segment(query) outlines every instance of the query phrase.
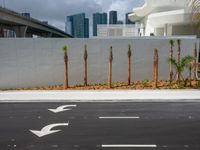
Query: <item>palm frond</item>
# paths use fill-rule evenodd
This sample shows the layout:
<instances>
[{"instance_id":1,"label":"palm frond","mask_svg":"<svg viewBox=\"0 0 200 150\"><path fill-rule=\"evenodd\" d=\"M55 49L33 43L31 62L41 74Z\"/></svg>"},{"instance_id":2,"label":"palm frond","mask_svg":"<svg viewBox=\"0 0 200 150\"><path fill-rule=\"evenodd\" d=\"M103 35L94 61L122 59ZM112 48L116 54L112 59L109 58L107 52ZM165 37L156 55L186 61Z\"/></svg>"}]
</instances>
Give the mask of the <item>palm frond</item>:
<instances>
[{"instance_id":1,"label":"palm frond","mask_svg":"<svg viewBox=\"0 0 200 150\"><path fill-rule=\"evenodd\" d=\"M177 69L179 65L178 64L178 63L175 58L170 58L169 57L168 62L172 64L172 67L173 65L175 69Z\"/></svg>"},{"instance_id":2,"label":"palm frond","mask_svg":"<svg viewBox=\"0 0 200 150\"><path fill-rule=\"evenodd\" d=\"M174 40L170 40L169 43L172 48L174 45Z\"/></svg>"},{"instance_id":3,"label":"palm frond","mask_svg":"<svg viewBox=\"0 0 200 150\"><path fill-rule=\"evenodd\" d=\"M66 53L68 48L66 44L63 48L63 52Z\"/></svg>"},{"instance_id":4,"label":"palm frond","mask_svg":"<svg viewBox=\"0 0 200 150\"><path fill-rule=\"evenodd\" d=\"M190 56L186 56L182 58L181 61L180 65L182 68L189 67L193 61L194 59L194 57Z\"/></svg>"},{"instance_id":5,"label":"palm frond","mask_svg":"<svg viewBox=\"0 0 200 150\"><path fill-rule=\"evenodd\" d=\"M130 58L132 54L131 49L131 45L129 43L128 48L128 53L127 53L129 58Z\"/></svg>"},{"instance_id":6,"label":"palm frond","mask_svg":"<svg viewBox=\"0 0 200 150\"><path fill-rule=\"evenodd\" d=\"M177 45L180 46L181 44L181 40L179 38L177 41Z\"/></svg>"}]
</instances>

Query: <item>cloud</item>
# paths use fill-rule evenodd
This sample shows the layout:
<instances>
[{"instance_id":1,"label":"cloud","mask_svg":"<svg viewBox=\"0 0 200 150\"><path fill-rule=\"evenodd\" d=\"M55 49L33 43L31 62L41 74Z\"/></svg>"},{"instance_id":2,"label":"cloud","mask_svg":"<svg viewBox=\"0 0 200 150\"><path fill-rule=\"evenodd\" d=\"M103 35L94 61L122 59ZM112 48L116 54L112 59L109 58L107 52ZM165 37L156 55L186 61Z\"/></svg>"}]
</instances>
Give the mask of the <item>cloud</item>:
<instances>
[{"instance_id":1,"label":"cloud","mask_svg":"<svg viewBox=\"0 0 200 150\"><path fill-rule=\"evenodd\" d=\"M47 21L51 24L63 30L64 30L65 26L65 20L66 16L74 14L79 13L85 12L87 17L89 17L91 23L92 14L96 12L107 12L112 9L113 10L117 10L119 13L119 19L123 19L125 13L131 11L133 7L134 7L143 3L143 0L0 0L0 5L3 5L3 1L5 1L6 7L7 7L21 13L24 12L30 12L32 17L36 18L40 20Z\"/></svg>"},{"instance_id":2,"label":"cloud","mask_svg":"<svg viewBox=\"0 0 200 150\"><path fill-rule=\"evenodd\" d=\"M134 7L142 4L143 2L144 1L136 0L114 0L116 1L112 1L111 5L109 7L108 11L112 10L116 10L120 13L118 13L118 17L120 20L124 20L126 18L124 18L126 13L129 12L131 12L133 8Z\"/></svg>"}]
</instances>

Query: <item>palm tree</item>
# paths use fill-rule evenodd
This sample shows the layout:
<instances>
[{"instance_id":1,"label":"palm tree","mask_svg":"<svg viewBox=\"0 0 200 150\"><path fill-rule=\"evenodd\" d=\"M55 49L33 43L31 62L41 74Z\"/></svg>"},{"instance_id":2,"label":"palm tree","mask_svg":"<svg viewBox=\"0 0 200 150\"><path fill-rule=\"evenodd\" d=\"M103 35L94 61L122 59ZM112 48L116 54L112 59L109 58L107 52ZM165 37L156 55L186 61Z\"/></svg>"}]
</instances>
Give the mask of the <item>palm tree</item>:
<instances>
[{"instance_id":1,"label":"palm tree","mask_svg":"<svg viewBox=\"0 0 200 150\"><path fill-rule=\"evenodd\" d=\"M193 58L194 56L193 69L193 78L195 82L197 79L196 72L197 74L197 44L195 43L194 55Z\"/></svg>"},{"instance_id":2,"label":"palm tree","mask_svg":"<svg viewBox=\"0 0 200 150\"><path fill-rule=\"evenodd\" d=\"M64 88L67 89L68 87L68 56L67 52L68 48L66 44L63 48L64 56L64 65L65 63L64 72L64 82L65 80L64 84Z\"/></svg>"},{"instance_id":3,"label":"palm tree","mask_svg":"<svg viewBox=\"0 0 200 150\"><path fill-rule=\"evenodd\" d=\"M84 54L84 85L87 86L87 60L88 56L87 49L87 45L85 45Z\"/></svg>"},{"instance_id":4,"label":"palm tree","mask_svg":"<svg viewBox=\"0 0 200 150\"><path fill-rule=\"evenodd\" d=\"M130 85L131 81L131 58L132 54L131 50L131 46L129 43L128 50L128 54L127 52L128 56L128 85Z\"/></svg>"},{"instance_id":5,"label":"palm tree","mask_svg":"<svg viewBox=\"0 0 200 150\"><path fill-rule=\"evenodd\" d=\"M173 50L174 44L174 40L170 40L169 42L170 46L170 58L173 58ZM172 63L170 63L170 76L169 74L170 83L171 83L173 78L173 74Z\"/></svg>"},{"instance_id":6,"label":"palm tree","mask_svg":"<svg viewBox=\"0 0 200 150\"><path fill-rule=\"evenodd\" d=\"M183 57L180 61L180 63L174 58L169 58L169 64L170 62L176 71L176 74L175 77L178 73L180 75L180 79L181 77L184 81L184 78L182 74L185 69L190 67L190 66L194 59L192 56L187 56ZM180 84L180 80L177 80L179 84Z\"/></svg>"},{"instance_id":7,"label":"palm tree","mask_svg":"<svg viewBox=\"0 0 200 150\"><path fill-rule=\"evenodd\" d=\"M178 49L177 52L177 62L179 66L181 62L181 40L177 40ZM179 83L181 76L180 78L180 74L181 73L177 72L177 79Z\"/></svg>"},{"instance_id":8,"label":"palm tree","mask_svg":"<svg viewBox=\"0 0 200 150\"><path fill-rule=\"evenodd\" d=\"M154 49L154 60L153 73L154 84L154 88L157 88L158 84L158 63L159 59L158 54L158 49Z\"/></svg>"},{"instance_id":9,"label":"palm tree","mask_svg":"<svg viewBox=\"0 0 200 150\"><path fill-rule=\"evenodd\" d=\"M109 69L108 82L108 88L112 88L112 63L113 59L112 46L110 47L109 60Z\"/></svg>"}]
</instances>

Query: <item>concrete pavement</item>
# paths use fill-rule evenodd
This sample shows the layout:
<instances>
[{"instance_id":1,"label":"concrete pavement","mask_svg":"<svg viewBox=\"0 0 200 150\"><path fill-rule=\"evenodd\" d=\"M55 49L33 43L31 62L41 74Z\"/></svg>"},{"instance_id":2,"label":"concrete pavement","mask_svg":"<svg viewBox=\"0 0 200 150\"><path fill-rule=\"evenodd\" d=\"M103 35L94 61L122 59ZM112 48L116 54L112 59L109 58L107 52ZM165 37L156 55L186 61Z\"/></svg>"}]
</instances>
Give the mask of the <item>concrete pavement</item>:
<instances>
[{"instance_id":1,"label":"concrete pavement","mask_svg":"<svg viewBox=\"0 0 200 150\"><path fill-rule=\"evenodd\" d=\"M0 94L0 102L69 102L71 101L76 102L200 102L200 90L113 90L91 91L72 91L69 90L65 91L1 91Z\"/></svg>"}]
</instances>

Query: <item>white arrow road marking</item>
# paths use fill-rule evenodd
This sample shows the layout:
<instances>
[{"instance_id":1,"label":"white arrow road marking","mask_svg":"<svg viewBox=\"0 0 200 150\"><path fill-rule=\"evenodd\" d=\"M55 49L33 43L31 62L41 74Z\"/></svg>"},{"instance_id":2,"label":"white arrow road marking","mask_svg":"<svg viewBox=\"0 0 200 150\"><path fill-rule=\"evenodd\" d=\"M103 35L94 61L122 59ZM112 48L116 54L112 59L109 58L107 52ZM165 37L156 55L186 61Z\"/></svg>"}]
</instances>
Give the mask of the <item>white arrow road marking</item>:
<instances>
[{"instance_id":1,"label":"white arrow road marking","mask_svg":"<svg viewBox=\"0 0 200 150\"><path fill-rule=\"evenodd\" d=\"M51 124L44 127L40 130L39 131L37 130L28 130L31 132L36 135L36 136L41 137L51 134L61 131L62 130L50 130L53 128L59 126L67 126L70 124L68 123L59 123L55 124Z\"/></svg>"},{"instance_id":2,"label":"white arrow road marking","mask_svg":"<svg viewBox=\"0 0 200 150\"><path fill-rule=\"evenodd\" d=\"M62 105L64 106L60 106L55 109L47 109L52 112L57 113L65 111L71 110L73 109L69 107L75 107L78 105Z\"/></svg>"},{"instance_id":3,"label":"white arrow road marking","mask_svg":"<svg viewBox=\"0 0 200 150\"><path fill-rule=\"evenodd\" d=\"M133 145L130 144L126 145L103 145L100 147L105 148L154 148L158 146L156 145Z\"/></svg>"}]
</instances>

